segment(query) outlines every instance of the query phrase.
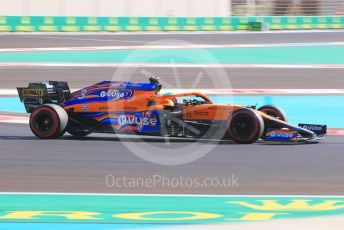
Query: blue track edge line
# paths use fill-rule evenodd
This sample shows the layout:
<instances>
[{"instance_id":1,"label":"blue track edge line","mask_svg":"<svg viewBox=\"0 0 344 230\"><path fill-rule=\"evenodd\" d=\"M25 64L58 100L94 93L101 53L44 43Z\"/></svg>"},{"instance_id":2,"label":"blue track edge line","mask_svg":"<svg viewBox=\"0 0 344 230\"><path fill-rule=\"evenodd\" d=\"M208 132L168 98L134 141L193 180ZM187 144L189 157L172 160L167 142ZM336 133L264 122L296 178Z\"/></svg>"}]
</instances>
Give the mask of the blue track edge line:
<instances>
[{"instance_id":1,"label":"blue track edge line","mask_svg":"<svg viewBox=\"0 0 344 230\"><path fill-rule=\"evenodd\" d=\"M215 103L224 104L235 103L233 104L252 105L256 105L260 106L268 104L273 104L282 108L288 116L289 122L294 124L301 123L307 123L326 124L330 128L344 128L344 96L277 96L245 96L239 95L237 96L210 96ZM25 109L23 105L17 97L8 97L4 98L0 98L0 111L15 112L25 112Z\"/></svg>"}]
</instances>

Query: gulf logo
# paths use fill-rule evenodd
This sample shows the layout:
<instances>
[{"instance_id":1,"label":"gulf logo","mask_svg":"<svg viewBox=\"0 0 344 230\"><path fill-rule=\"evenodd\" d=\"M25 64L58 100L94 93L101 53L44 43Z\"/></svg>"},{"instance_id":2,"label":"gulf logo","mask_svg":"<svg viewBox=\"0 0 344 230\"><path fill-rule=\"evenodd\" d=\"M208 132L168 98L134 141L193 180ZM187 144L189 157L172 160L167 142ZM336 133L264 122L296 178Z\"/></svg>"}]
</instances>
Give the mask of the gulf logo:
<instances>
[{"instance_id":1,"label":"gulf logo","mask_svg":"<svg viewBox=\"0 0 344 230\"><path fill-rule=\"evenodd\" d=\"M268 130L267 134L265 139L268 140L288 141L296 141L297 139L298 133L295 131L291 130L273 129L272 130Z\"/></svg>"},{"instance_id":2,"label":"gulf logo","mask_svg":"<svg viewBox=\"0 0 344 230\"><path fill-rule=\"evenodd\" d=\"M100 92L99 96L102 98L107 97L111 100L128 99L132 97L133 95L133 91L129 90L111 89L107 89L109 90L104 90Z\"/></svg>"}]
</instances>

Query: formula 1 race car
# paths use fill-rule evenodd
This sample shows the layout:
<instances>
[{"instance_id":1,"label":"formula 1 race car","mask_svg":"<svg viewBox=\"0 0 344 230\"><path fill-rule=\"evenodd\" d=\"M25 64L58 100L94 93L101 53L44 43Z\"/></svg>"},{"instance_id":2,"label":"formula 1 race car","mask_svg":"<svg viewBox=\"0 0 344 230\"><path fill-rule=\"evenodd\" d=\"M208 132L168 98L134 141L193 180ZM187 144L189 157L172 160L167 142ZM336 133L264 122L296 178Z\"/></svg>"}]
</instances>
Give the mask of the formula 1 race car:
<instances>
[{"instance_id":1,"label":"formula 1 race car","mask_svg":"<svg viewBox=\"0 0 344 230\"><path fill-rule=\"evenodd\" d=\"M103 81L75 92L71 93L67 83L53 81L38 83L31 83L25 88L17 88L20 99L24 104L27 112L31 114L29 124L32 131L37 137L44 139L60 138L66 131L75 137L83 137L93 133L118 133L172 137L204 138L208 139L231 140L236 143L245 144L261 141L294 142L316 142L326 136L326 125L319 125L303 124L296 126L288 123L285 113L277 107L270 105L263 106L257 109L253 106L214 104L209 97L199 92L192 92L160 95L161 85L158 77L151 77L148 82Z\"/></svg>"}]
</instances>

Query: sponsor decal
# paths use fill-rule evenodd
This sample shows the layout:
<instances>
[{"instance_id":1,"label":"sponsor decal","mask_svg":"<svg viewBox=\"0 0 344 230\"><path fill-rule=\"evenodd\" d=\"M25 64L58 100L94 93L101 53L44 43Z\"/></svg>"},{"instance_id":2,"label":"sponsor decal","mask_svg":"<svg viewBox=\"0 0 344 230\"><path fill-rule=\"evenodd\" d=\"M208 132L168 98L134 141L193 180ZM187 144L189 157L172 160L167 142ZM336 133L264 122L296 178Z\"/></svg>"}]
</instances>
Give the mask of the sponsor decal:
<instances>
[{"instance_id":1,"label":"sponsor decal","mask_svg":"<svg viewBox=\"0 0 344 230\"><path fill-rule=\"evenodd\" d=\"M43 95L43 89L23 89L22 94L23 96L30 97L42 97Z\"/></svg>"},{"instance_id":2,"label":"sponsor decal","mask_svg":"<svg viewBox=\"0 0 344 230\"><path fill-rule=\"evenodd\" d=\"M120 89L133 90L152 90L156 89L156 84L140 82L113 82L111 83L110 84L110 88Z\"/></svg>"},{"instance_id":3,"label":"sponsor decal","mask_svg":"<svg viewBox=\"0 0 344 230\"><path fill-rule=\"evenodd\" d=\"M89 109L89 105L88 104L84 104L82 105L81 106L81 110L87 111Z\"/></svg>"},{"instance_id":4,"label":"sponsor decal","mask_svg":"<svg viewBox=\"0 0 344 230\"><path fill-rule=\"evenodd\" d=\"M183 114L185 114L185 118L201 117L205 116L209 116L209 112L205 111L196 111L190 112L192 111L188 111Z\"/></svg>"},{"instance_id":5,"label":"sponsor decal","mask_svg":"<svg viewBox=\"0 0 344 230\"><path fill-rule=\"evenodd\" d=\"M228 110L228 107L221 106L215 105L216 106L211 106L207 109L212 110Z\"/></svg>"},{"instance_id":6,"label":"sponsor decal","mask_svg":"<svg viewBox=\"0 0 344 230\"><path fill-rule=\"evenodd\" d=\"M128 111L137 111L138 109L139 108L130 106L128 107L124 106L123 109L123 110Z\"/></svg>"},{"instance_id":7,"label":"sponsor decal","mask_svg":"<svg viewBox=\"0 0 344 230\"><path fill-rule=\"evenodd\" d=\"M110 106L100 106L100 108L99 106L97 110L100 111L107 111L112 110L112 107Z\"/></svg>"},{"instance_id":8,"label":"sponsor decal","mask_svg":"<svg viewBox=\"0 0 344 230\"><path fill-rule=\"evenodd\" d=\"M114 89L110 89L108 90L104 90L100 92L99 96L102 98L107 97L112 99L110 100L123 99L128 99L132 97L133 95L133 91L129 90L122 90Z\"/></svg>"},{"instance_id":9,"label":"sponsor decal","mask_svg":"<svg viewBox=\"0 0 344 230\"><path fill-rule=\"evenodd\" d=\"M80 96L76 98L79 99L84 99L87 93L87 89L82 89L80 92Z\"/></svg>"},{"instance_id":10,"label":"sponsor decal","mask_svg":"<svg viewBox=\"0 0 344 230\"><path fill-rule=\"evenodd\" d=\"M302 126L302 128L310 130L319 131L323 130L321 129L323 128L319 126L309 125L306 125Z\"/></svg>"},{"instance_id":11,"label":"sponsor decal","mask_svg":"<svg viewBox=\"0 0 344 230\"><path fill-rule=\"evenodd\" d=\"M111 111L115 110L119 111L117 110L132 111L136 111L138 110L137 107L125 107L127 106L121 107L105 106L101 106L96 109L99 111Z\"/></svg>"},{"instance_id":12,"label":"sponsor decal","mask_svg":"<svg viewBox=\"0 0 344 230\"><path fill-rule=\"evenodd\" d=\"M209 114L209 112L203 111L194 111L194 114L197 116L208 116Z\"/></svg>"},{"instance_id":13,"label":"sponsor decal","mask_svg":"<svg viewBox=\"0 0 344 230\"><path fill-rule=\"evenodd\" d=\"M322 125L306 124L299 124L299 127L312 131L317 134L319 135L322 134L326 134L327 128L327 126L326 125Z\"/></svg>"},{"instance_id":14,"label":"sponsor decal","mask_svg":"<svg viewBox=\"0 0 344 230\"><path fill-rule=\"evenodd\" d=\"M115 101L123 99L131 99L134 93L132 90L111 89L107 89L99 91L100 90L94 91L92 91L84 89L74 94L75 98L65 102L64 104L65 106L69 106L82 103L97 102Z\"/></svg>"},{"instance_id":15,"label":"sponsor decal","mask_svg":"<svg viewBox=\"0 0 344 230\"><path fill-rule=\"evenodd\" d=\"M153 117L153 118L146 117L132 116L122 115L118 118L118 122L121 126L128 125L139 125L152 126L156 126L157 124L157 119Z\"/></svg>"},{"instance_id":16,"label":"sponsor decal","mask_svg":"<svg viewBox=\"0 0 344 230\"><path fill-rule=\"evenodd\" d=\"M115 88L125 88L126 86L127 85L122 82L113 82L115 83L111 83L110 86L110 87Z\"/></svg>"},{"instance_id":17,"label":"sponsor decal","mask_svg":"<svg viewBox=\"0 0 344 230\"><path fill-rule=\"evenodd\" d=\"M290 130L274 129L272 130L268 130L266 136L265 140L287 141L296 141L297 139L298 134L296 131Z\"/></svg>"},{"instance_id":18,"label":"sponsor decal","mask_svg":"<svg viewBox=\"0 0 344 230\"><path fill-rule=\"evenodd\" d=\"M152 131L156 131L160 130L160 126L159 117L158 111L148 111L144 112L121 112L109 113L108 117L102 119L102 123L107 125L111 125L114 128L118 130L128 130L141 132Z\"/></svg>"}]
</instances>

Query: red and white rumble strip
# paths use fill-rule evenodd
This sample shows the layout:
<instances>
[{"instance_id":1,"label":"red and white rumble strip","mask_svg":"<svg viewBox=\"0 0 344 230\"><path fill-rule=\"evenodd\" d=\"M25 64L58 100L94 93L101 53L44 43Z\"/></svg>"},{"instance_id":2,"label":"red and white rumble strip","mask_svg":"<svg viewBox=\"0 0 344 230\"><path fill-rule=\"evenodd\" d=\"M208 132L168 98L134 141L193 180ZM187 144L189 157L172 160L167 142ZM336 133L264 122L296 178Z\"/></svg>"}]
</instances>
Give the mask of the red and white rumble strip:
<instances>
[{"instance_id":1,"label":"red and white rumble strip","mask_svg":"<svg viewBox=\"0 0 344 230\"><path fill-rule=\"evenodd\" d=\"M0 123L11 123L24 124L28 124L29 122L29 117L9 116L11 115L0 115ZM344 135L344 129L328 129L327 131L328 135Z\"/></svg>"},{"instance_id":2,"label":"red and white rumble strip","mask_svg":"<svg viewBox=\"0 0 344 230\"><path fill-rule=\"evenodd\" d=\"M192 92L196 91L201 92L208 95L335 95L344 94L344 89L164 89L160 92L164 93L171 92L175 93L186 92Z\"/></svg>"},{"instance_id":3,"label":"red and white rumble strip","mask_svg":"<svg viewBox=\"0 0 344 230\"><path fill-rule=\"evenodd\" d=\"M329 129L328 131L327 129L327 134L330 135L344 135L344 130L338 129L339 130L335 129Z\"/></svg>"},{"instance_id":4,"label":"red and white rumble strip","mask_svg":"<svg viewBox=\"0 0 344 230\"><path fill-rule=\"evenodd\" d=\"M5 123L13 123L24 124L28 124L29 122L29 117L9 116L11 115L0 115L0 122Z\"/></svg>"}]
</instances>

